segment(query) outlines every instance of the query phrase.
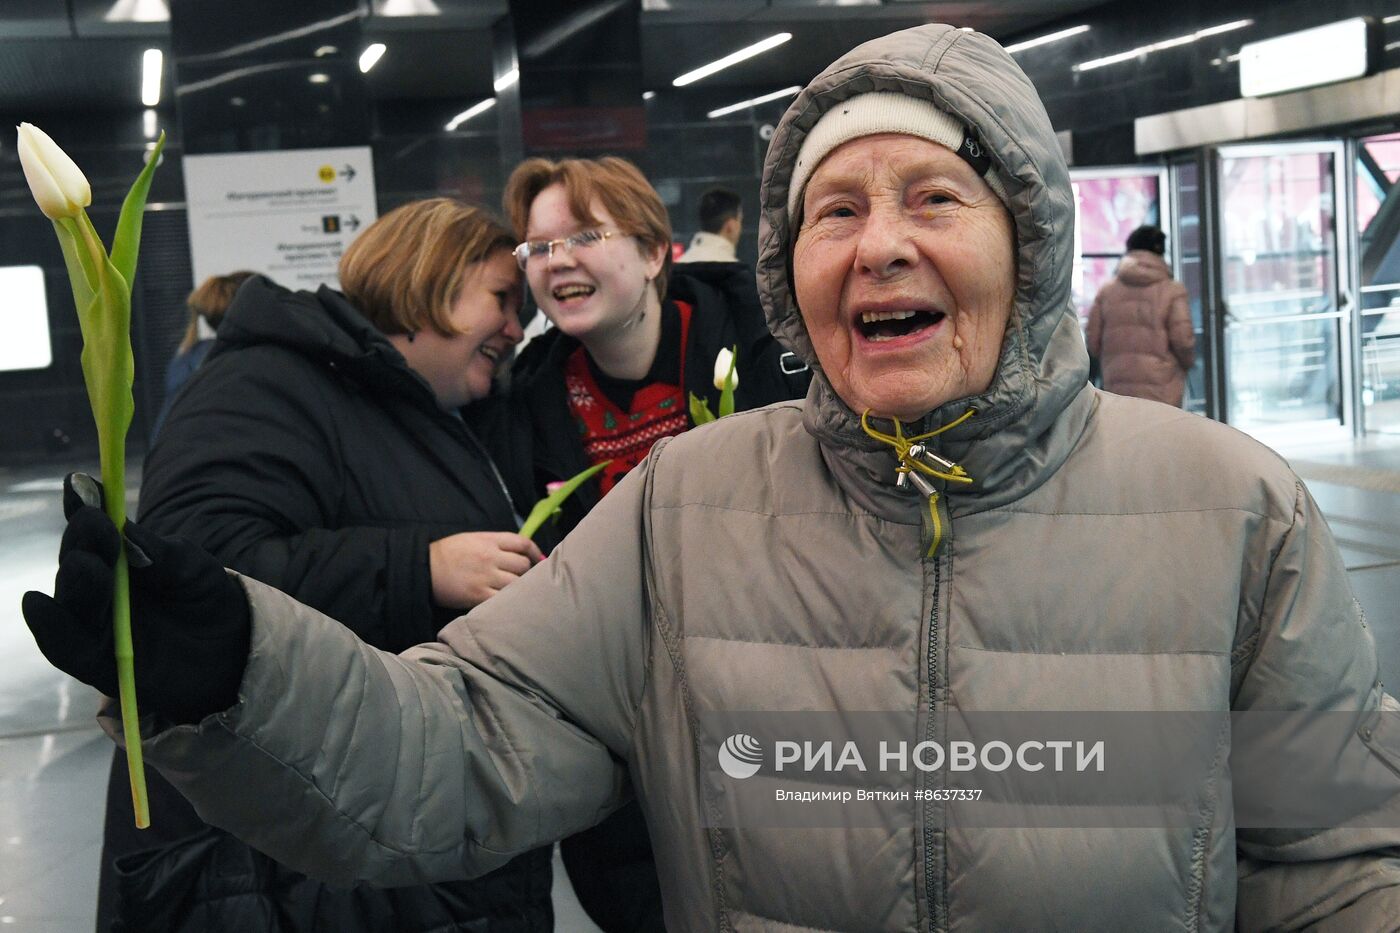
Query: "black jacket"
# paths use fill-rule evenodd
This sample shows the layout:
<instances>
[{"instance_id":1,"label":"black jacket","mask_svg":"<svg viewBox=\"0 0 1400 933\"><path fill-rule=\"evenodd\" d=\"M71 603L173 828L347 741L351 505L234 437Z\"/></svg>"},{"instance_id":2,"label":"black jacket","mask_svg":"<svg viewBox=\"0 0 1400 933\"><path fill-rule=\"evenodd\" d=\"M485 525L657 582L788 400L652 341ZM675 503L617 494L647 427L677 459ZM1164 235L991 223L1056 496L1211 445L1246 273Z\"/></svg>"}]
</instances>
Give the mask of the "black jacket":
<instances>
[{"instance_id":1,"label":"black jacket","mask_svg":"<svg viewBox=\"0 0 1400 933\"><path fill-rule=\"evenodd\" d=\"M188 538L214 553L231 568L268 583L340 621L373 646L396 652L434 639L439 628L460 612L432 604L428 546L431 541L458 532L516 530L512 504L485 450L460 418L439 408L431 390L384 337L336 291L292 293L259 276L242 286L221 326L216 345L179 397L144 465L139 521L156 531ZM550 850L542 848L479 880L417 889L423 910L405 910L407 890L395 892L398 913L432 924L394 929L550 930ZM114 768L103 875L127 848L119 840L131 823L129 802L122 808L126 771ZM379 892L317 890L309 895L319 930L341 908L367 916ZM131 842L149 847L201 825L190 811L186 820L178 812ZM269 929L240 914L236 897L226 912L230 930Z\"/></svg>"},{"instance_id":2,"label":"black jacket","mask_svg":"<svg viewBox=\"0 0 1400 933\"><path fill-rule=\"evenodd\" d=\"M515 530L512 508L485 450L458 417L439 408L430 389L383 336L337 292L292 293L258 277L241 289L221 326L218 342L173 408L160 438L145 461L139 520L163 533L190 537L222 559L231 568L268 583L342 622L373 646L396 652L429 640L459 612L432 606L427 544L458 531Z\"/></svg>"},{"instance_id":3,"label":"black jacket","mask_svg":"<svg viewBox=\"0 0 1400 933\"><path fill-rule=\"evenodd\" d=\"M811 375L804 364L781 346L767 329L752 271L740 263L698 262L672 267L667 299L687 302L693 309L686 349L684 391L705 398L711 411L717 413L720 393L713 385L715 357L721 349L737 347L736 412L805 396ZM589 466L567 403L563 366L580 342L552 329L530 343L515 364L509 392L471 409L467 414L511 484L511 493L523 511L545 494L545 483L567 479ZM562 842L561 855L581 904L605 933L650 933L663 928L659 885L647 830L639 807L633 801L600 824ZM546 526L536 538L546 548L573 528L601 498L596 477L567 500L557 527Z\"/></svg>"},{"instance_id":4,"label":"black jacket","mask_svg":"<svg viewBox=\"0 0 1400 933\"><path fill-rule=\"evenodd\" d=\"M684 301L694 309L686 349L684 392L704 398L713 412L717 412L720 392L713 386L714 362L719 350L738 346L736 412L805 396L811 372L776 340L766 326L752 271L741 263L699 262L673 266L668 287L668 300ZM524 511L543 495L547 483L568 479L589 466L567 404L563 364L581 344L553 328L529 343L512 368L511 387L505 395L469 409L467 415L508 481L513 498ZM599 486L595 477L566 502L554 535L565 535L599 501Z\"/></svg>"}]
</instances>

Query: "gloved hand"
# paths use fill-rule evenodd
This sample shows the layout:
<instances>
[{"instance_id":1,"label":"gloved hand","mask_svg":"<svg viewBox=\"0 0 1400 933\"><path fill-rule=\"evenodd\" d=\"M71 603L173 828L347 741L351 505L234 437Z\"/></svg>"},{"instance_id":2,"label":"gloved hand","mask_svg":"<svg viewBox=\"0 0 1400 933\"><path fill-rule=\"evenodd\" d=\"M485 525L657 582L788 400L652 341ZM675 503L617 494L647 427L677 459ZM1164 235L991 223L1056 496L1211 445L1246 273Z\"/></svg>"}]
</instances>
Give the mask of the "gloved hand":
<instances>
[{"instance_id":1,"label":"gloved hand","mask_svg":"<svg viewBox=\"0 0 1400 933\"><path fill-rule=\"evenodd\" d=\"M249 650L251 619L245 592L213 556L187 540L162 537L128 521L125 531L130 572L130 604L137 700L140 711L157 713L176 723L193 723L235 704ZM116 527L102 510L102 486L90 476L71 473L64 481L64 508L68 523L61 544L53 597L31 590L23 597L23 614L42 653L57 668L115 698L118 694L111 602L119 539Z\"/></svg>"}]
</instances>

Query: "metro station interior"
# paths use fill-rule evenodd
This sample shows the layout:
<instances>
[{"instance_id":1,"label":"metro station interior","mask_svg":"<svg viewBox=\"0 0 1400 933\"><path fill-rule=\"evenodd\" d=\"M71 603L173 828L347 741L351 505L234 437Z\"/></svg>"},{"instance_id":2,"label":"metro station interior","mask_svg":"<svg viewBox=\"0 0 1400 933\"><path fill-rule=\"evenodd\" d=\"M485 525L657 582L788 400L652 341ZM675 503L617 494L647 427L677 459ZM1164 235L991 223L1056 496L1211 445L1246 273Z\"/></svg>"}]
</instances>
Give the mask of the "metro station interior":
<instances>
[{"instance_id":1,"label":"metro station interior","mask_svg":"<svg viewBox=\"0 0 1400 933\"><path fill-rule=\"evenodd\" d=\"M1168 5L1112 0L239 0L5 0L0 6L0 113L42 127L88 173L97 228L112 228L123 193L162 132L167 140L148 203L132 307L136 413L128 441L133 505L169 362L186 326L185 297L200 277L189 160L222 154L367 147L372 159L373 210L379 216L413 199L449 195L498 211L510 170L527 156L622 154L643 170L668 209L678 252L693 236L701 194L717 184L737 190L745 205L737 257L751 266L757 260L761 169L773 129L799 90L830 62L861 42L924 22L943 22L989 34L1010 51L1041 94L1070 170L1077 214L1072 298L1084 324L1096 294L1114 275L1133 229L1147 223L1167 232L1166 263L1187 289L1197 349L1182 408L1242 430L1281 453L1322 507L1378 645L1383 682L1400 685L1400 4L1393 0L1192 0ZM0 459L0 877L0 929L77 932L93 929L110 743L94 722L98 693L47 666L18 611L23 591L50 588L63 521L58 491L65 472L97 467L97 443L79 361L82 338L49 222L34 208L12 137L0 141L0 280L10 285L0 327ZM1280 89L1242 87L1242 57L1257 43L1360 18L1362 45L1325 46L1294 70L1318 69L1318 84ZM595 932L555 864L555 930ZM692 81L679 77L765 40L768 48Z\"/></svg>"}]
</instances>

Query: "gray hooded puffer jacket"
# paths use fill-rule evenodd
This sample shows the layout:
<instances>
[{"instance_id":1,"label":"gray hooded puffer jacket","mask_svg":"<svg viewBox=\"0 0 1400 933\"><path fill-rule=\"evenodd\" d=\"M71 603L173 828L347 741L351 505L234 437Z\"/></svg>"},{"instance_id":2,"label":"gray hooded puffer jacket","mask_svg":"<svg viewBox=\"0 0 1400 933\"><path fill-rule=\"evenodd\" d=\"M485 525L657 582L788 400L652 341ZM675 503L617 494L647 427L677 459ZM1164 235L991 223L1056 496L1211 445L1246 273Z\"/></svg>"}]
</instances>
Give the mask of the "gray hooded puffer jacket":
<instances>
[{"instance_id":1,"label":"gray hooded puffer jacket","mask_svg":"<svg viewBox=\"0 0 1400 933\"><path fill-rule=\"evenodd\" d=\"M148 740L146 754L212 823L226 827L288 864L322 877L395 883L485 871L515 853L593 824L635 791L646 810L672 931L1135 930L1393 929L1400 904L1399 831L1235 832L1224 771L1191 826L1151 829L975 829L950 822L941 803L910 803L901 826L830 829L711 829L724 792L704 714L716 710L881 710L907 715L911 742L941 735L949 710L1113 710L1340 709L1370 723L1383 701L1373 648L1328 530L1301 484L1273 453L1228 428L1168 408L1098 393L1086 384L1087 358L1069 298L1073 211L1066 171L1038 97L1011 59L989 38L931 25L868 42L831 66L794 102L772 141L764 185L760 279L773 329L815 366L788 284L787 177L803 135L821 113L851 95L880 88L928 98L978 130L1008 191L1019 244L1017 300L995 380L983 397L949 402L919 427L941 426L972 405L978 415L941 437L941 450L977 480L940 498L943 539L934 556L928 501L895 486L891 452L871 441L819 372L806 401L740 414L661 444L540 567L420 648L396 658L361 645L341 627L252 582L253 644L239 704L195 727L170 728ZM1371 748L1395 761L1400 737L1375 731Z\"/></svg>"}]
</instances>

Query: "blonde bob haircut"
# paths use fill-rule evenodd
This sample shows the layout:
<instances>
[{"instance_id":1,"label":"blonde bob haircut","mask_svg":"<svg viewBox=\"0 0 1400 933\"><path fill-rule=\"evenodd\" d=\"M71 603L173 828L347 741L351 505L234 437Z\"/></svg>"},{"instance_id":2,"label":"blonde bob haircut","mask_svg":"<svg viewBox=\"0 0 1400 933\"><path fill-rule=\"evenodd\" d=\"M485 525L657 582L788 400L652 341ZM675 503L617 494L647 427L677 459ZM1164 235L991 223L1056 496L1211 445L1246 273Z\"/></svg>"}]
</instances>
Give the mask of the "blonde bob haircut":
<instances>
[{"instance_id":1,"label":"blonde bob haircut","mask_svg":"<svg viewBox=\"0 0 1400 933\"><path fill-rule=\"evenodd\" d=\"M450 312L468 268L499 250L511 251L515 242L510 232L484 210L450 198L433 198L407 203L388 212L365 229L343 254L339 264L340 287L350 302L382 333L387 335L411 333L430 328L446 338L459 333L450 320Z\"/></svg>"},{"instance_id":2,"label":"blonde bob haircut","mask_svg":"<svg viewBox=\"0 0 1400 933\"><path fill-rule=\"evenodd\" d=\"M188 352L200 340L199 323L201 317L211 329L217 331L225 313L242 283L256 274L250 271L242 270L224 275L211 276L198 286L186 299L189 316L187 328L179 348L180 353Z\"/></svg>"},{"instance_id":3,"label":"blonde bob haircut","mask_svg":"<svg viewBox=\"0 0 1400 933\"><path fill-rule=\"evenodd\" d=\"M636 238L645 255L662 247L664 258L662 267L654 282L658 298L664 300L672 263L671 251L672 231L667 211L659 195L636 166L621 158L610 156L598 159L567 159L556 162L540 158L529 159L518 166L508 179L503 200L506 212L519 239L526 239L529 210L536 197L545 189L557 184L564 188L572 215L586 227L599 225L600 221L591 211L595 199L617 224L621 232Z\"/></svg>"}]
</instances>

